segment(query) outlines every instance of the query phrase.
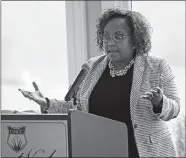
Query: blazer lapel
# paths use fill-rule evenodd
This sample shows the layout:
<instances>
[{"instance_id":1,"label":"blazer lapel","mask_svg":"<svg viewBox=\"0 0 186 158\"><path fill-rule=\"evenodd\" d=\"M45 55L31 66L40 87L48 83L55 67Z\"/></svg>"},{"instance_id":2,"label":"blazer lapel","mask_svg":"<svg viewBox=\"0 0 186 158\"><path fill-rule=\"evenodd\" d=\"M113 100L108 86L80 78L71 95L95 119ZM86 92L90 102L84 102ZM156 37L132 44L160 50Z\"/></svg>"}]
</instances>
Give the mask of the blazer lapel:
<instances>
[{"instance_id":1,"label":"blazer lapel","mask_svg":"<svg viewBox=\"0 0 186 158\"><path fill-rule=\"evenodd\" d=\"M131 91L130 98L130 105L131 117L133 123L135 119L135 109L140 93L140 89L142 81L144 69L145 63L145 56L137 56L135 60L134 65L133 78Z\"/></svg>"},{"instance_id":2,"label":"blazer lapel","mask_svg":"<svg viewBox=\"0 0 186 158\"><path fill-rule=\"evenodd\" d=\"M92 65L92 69L91 69L89 74L85 79L84 83L83 88L81 91L81 105L85 110L86 111L88 112L89 110L88 105L89 107L89 98L92 91L102 74L106 67L108 62L108 57L106 56L103 57L105 58L101 58Z\"/></svg>"}]
</instances>

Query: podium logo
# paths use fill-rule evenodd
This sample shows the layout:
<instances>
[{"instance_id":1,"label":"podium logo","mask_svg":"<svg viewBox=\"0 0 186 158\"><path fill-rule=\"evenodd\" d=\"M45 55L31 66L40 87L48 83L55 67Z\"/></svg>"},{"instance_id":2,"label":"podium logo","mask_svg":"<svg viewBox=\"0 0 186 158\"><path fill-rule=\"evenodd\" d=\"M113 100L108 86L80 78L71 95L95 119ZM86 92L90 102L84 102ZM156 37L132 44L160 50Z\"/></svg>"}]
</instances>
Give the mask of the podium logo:
<instances>
[{"instance_id":1,"label":"podium logo","mask_svg":"<svg viewBox=\"0 0 186 158\"><path fill-rule=\"evenodd\" d=\"M26 127L24 126L16 128L10 126L6 127L8 128L8 136L7 143L10 148L15 152L17 153L21 151L27 144L26 133L25 135L26 131Z\"/></svg>"}]
</instances>

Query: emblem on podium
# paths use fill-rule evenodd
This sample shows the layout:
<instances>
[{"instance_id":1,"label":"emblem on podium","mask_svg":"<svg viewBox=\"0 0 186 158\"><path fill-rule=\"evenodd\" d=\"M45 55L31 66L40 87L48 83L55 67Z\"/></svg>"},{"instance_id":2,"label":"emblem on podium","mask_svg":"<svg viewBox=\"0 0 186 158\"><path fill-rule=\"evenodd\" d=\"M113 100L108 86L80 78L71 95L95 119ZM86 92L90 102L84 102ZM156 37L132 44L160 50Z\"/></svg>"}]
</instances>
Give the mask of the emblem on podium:
<instances>
[{"instance_id":1,"label":"emblem on podium","mask_svg":"<svg viewBox=\"0 0 186 158\"><path fill-rule=\"evenodd\" d=\"M8 134L7 143L10 148L15 152L17 153L21 151L23 149L24 149L27 144L26 133L26 126L19 127L15 127L7 126L8 130Z\"/></svg>"}]
</instances>

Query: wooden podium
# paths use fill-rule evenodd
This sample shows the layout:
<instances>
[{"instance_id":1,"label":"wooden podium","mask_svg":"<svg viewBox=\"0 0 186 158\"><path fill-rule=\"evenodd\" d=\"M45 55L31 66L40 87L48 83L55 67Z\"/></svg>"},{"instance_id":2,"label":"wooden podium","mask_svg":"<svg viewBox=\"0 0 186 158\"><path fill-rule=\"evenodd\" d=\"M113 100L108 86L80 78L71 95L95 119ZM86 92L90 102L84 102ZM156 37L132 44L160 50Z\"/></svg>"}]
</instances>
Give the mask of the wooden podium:
<instances>
[{"instance_id":1,"label":"wooden podium","mask_svg":"<svg viewBox=\"0 0 186 158\"><path fill-rule=\"evenodd\" d=\"M21 158L28 157L91 157L128 157L128 139L127 128L125 124L120 122L83 112L74 110L67 114L45 114L37 115L33 114L29 115L22 114L16 115L11 115L7 114L1 116L1 158L10 157L17 157Z\"/></svg>"}]
</instances>

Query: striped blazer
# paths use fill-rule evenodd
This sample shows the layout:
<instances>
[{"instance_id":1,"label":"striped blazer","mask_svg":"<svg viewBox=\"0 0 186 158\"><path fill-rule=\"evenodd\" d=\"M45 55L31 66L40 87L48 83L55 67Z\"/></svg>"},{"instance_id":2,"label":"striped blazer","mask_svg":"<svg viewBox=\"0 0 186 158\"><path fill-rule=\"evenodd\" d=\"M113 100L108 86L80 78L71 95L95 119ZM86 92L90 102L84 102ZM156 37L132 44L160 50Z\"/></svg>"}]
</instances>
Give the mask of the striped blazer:
<instances>
[{"instance_id":1,"label":"striped blazer","mask_svg":"<svg viewBox=\"0 0 186 158\"><path fill-rule=\"evenodd\" d=\"M145 56L141 55L136 57L134 64L133 76L132 87L130 97L130 108L131 118L133 126L135 139L140 157L172 157L176 156L176 152L172 140L171 135L165 122L175 118L179 114L180 108L180 102L175 82L175 77L172 72L171 68L165 59L158 58L150 56ZM78 106L77 108L85 112L89 112L89 98L92 91L101 76L107 65L109 60L105 54L101 56L93 57L88 62L90 69L88 73L85 77L81 84L77 93ZM163 99L162 112L157 114L154 113L152 109L152 105L150 101L140 98L140 95L144 94L147 91L160 85L161 82L163 89ZM72 102L67 102L56 100L50 99L49 113L67 113L70 108L74 108Z\"/></svg>"}]
</instances>

